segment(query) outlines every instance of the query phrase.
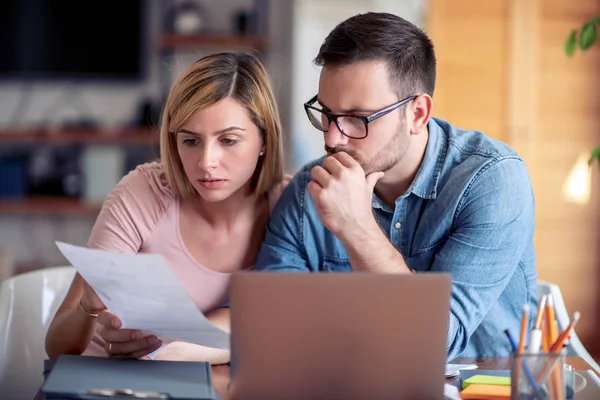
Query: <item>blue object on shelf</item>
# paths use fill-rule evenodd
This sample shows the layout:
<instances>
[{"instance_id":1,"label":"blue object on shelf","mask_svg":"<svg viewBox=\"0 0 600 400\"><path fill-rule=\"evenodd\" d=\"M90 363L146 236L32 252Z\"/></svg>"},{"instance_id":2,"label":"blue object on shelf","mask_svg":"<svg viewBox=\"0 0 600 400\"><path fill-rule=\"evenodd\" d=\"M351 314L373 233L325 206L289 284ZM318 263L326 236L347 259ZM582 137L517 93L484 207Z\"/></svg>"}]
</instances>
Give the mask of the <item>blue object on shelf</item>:
<instances>
[{"instance_id":1,"label":"blue object on shelf","mask_svg":"<svg viewBox=\"0 0 600 400\"><path fill-rule=\"evenodd\" d=\"M0 197L16 198L25 197L26 193L26 165L25 160L17 159L0 159Z\"/></svg>"}]
</instances>

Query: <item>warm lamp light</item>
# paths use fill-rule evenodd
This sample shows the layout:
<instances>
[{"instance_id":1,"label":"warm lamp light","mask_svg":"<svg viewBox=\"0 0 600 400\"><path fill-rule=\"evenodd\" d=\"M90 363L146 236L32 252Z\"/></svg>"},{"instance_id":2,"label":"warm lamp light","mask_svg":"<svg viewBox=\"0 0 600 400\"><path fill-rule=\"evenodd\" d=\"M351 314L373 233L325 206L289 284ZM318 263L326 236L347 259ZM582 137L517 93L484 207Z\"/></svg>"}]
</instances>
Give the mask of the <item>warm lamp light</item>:
<instances>
[{"instance_id":1,"label":"warm lamp light","mask_svg":"<svg viewBox=\"0 0 600 400\"><path fill-rule=\"evenodd\" d=\"M591 193L591 168L588 163L589 158L590 156L588 152L580 156L569 172L563 186L562 190L563 196L567 202L578 204L585 204L589 202Z\"/></svg>"}]
</instances>

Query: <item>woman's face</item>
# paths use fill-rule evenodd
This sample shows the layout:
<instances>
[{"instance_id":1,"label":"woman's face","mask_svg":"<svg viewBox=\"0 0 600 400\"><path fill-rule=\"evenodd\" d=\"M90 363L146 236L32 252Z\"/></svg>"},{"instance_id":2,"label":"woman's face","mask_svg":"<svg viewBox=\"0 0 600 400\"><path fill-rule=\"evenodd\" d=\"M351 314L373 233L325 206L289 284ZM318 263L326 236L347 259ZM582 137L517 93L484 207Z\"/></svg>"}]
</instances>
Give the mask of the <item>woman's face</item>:
<instances>
[{"instance_id":1,"label":"woman's face","mask_svg":"<svg viewBox=\"0 0 600 400\"><path fill-rule=\"evenodd\" d=\"M250 180L254 173L261 153L264 149L264 142L260 134L260 130L251 120L247 110L236 100L228 97L209 107L202 109L191 117L176 133L177 147L179 155L187 177L193 186L203 199L210 202L218 202L226 199L234 193L250 184Z\"/></svg>"}]
</instances>

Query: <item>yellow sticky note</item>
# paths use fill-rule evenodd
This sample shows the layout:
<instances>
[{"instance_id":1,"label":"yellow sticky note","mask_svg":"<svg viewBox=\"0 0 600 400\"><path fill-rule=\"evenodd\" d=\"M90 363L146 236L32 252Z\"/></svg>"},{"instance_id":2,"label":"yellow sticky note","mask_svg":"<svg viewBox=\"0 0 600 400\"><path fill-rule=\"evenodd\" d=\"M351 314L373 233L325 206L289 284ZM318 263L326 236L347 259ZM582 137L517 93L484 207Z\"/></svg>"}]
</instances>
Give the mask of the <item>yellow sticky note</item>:
<instances>
[{"instance_id":1,"label":"yellow sticky note","mask_svg":"<svg viewBox=\"0 0 600 400\"><path fill-rule=\"evenodd\" d=\"M511 389L510 386L498 385L476 384L471 384L460 392L462 399L494 400L510 400L510 393Z\"/></svg>"},{"instance_id":2,"label":"yellow sticky note","mask_svg":"<svg viewBox=\"0 0 600 400\"><path fill-rule=\"evenodd\" d=\"M510 386L511 382L510 377L497 376L481 375L475 375L463 381L462 387L465 388L472 384L478 384L497 385Z\"/></svg>"}]
</instances>

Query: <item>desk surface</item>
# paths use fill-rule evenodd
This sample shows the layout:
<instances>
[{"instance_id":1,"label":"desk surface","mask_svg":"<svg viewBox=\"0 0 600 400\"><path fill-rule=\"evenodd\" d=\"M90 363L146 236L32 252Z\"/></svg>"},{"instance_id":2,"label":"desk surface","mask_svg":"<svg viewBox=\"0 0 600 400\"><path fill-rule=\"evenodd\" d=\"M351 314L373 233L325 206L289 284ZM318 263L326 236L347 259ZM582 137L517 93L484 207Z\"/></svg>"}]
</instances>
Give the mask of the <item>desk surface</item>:
<instances>
[{"instance_id":1,"label":"desk surface","mask_svg":"<svg viewBox=\"0 0 600 400\"><path fill-rule=\"evenodd\" d=\"M228 366L224 365L217 365L212 367L213 380L213 384L216 390L219 394L222 400L227 400L227 388L229 381L230 370ZM477 364L480 369L509 369L509 359L505 358L494 358L478 359L478 360L471 358L459 358L452 361L452 363L456 363ZM577 370L584 370L593 369L586 361L579 357L567 357L567 363L571 365ZM447 380L447 382L452 382L460 378L457 377ZM43 400L43 396L39 395L35 400Z\"/></svg>"},{"instance_id":2,"label":"desk surface","mask_svg":"<svg viewBox=\"0 0 600 400\"><path fill-rule=\"evenodd\" d=\"M452 361L454 363L477 364L480 369L509 369L509 358L489 358L483 359L463 358L459 358ZM229 382L229 367L222 365L212 366L213 380L213 384L216 390L220 395L222 400L227 400L227 386ZM567 357L567 363L573 366L577 370L584 370L593 369L585 360L579 357ZM452 382L461 378L458 377L446 380L448 382Z\"/></svg>"}]
</instances>

